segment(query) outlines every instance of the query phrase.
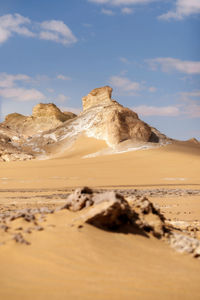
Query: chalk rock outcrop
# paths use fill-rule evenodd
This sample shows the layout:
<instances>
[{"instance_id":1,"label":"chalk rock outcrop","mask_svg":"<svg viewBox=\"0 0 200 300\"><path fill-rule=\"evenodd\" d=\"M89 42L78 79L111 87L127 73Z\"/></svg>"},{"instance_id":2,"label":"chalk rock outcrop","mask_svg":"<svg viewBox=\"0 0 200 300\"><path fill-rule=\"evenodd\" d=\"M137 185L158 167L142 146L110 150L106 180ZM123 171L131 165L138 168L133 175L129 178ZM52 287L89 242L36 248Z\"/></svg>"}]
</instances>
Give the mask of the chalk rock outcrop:
<instances>
[{"instance_id":1,"label":"chalk rock outcrop","mask_svg":"<svg viewBox=\"0 0 200 300\"><path fill-rule=\"evenodd\" d=\"M61 112L61 111L55 104L51 103L45 104L42 103L38 104L33 108L32 115L33 118L49 118L54 119L58 121L64 122L72 117L70 117L70 116L65 113Z\"/></svg>"},{"instance_id":2,"label":"chalk rock outcrop","mask_svg":"<svg viewBox=\"0 0 200 300\"><path fill-rule=\"evenodd\" d=\"M86 96L82 98L84 112L94 111L96 108L96 118L99 122L94 123L92 128L89 129L88 135L95 136L106 140L109 145L115 145L125 140L132 139L139 141L148 142L151 136L151 128L145 123L139 119L137 114L131 110L122 106L118 102L111 99L112 92L112 88L108 86L103 87L99 88L93 90Z\"/></svg>"},{"instance_id":3,"label":"chalk rock outcrop","mask_svg":"<svg viewBox=\"0 0 200 300\"><path fill-rule=\"evenodd\" d=\"M198 145L200 144L200 140L199 142L196 138L192 138L187 141Z\"/></svg>"},{"instance_id":4,"label":"chalk rock outcrop","mask_svg":"<svg viewBox=\"0 0 200 300\"><path fill-rule=\"evenodd\" d=\"M111 97L112 93L112 88L108 86L103 87L94 89L86 96L82 98L83 108L84 111L92 107L100 105L111 105L112 103Z\"/></svg>"},{"instance_id":5,"label":"chalk rock outcrop","mask_svg":"<svg viewBox=\"0 0 200 300\"><path fill-rule=\"evenodd\" d=\"M103 140L111 147L111 151L117 147L121 148L125 150L129 147L134 147L140 145L145 145L153 147L157 143L164 143L169 140L166 136L139 119L138 115L133 111L120 105L119 103L111 98L112 88L107 86L95 89L88 94L87 96L83 97L83 110L77 117L71 116L73 117L56 128L53 128L47 131L39 133L31 138L26 144L35 149L42 149L43 152L50 153L52 148L57 143L58 146L57 151L61 150L71 144L82 134L98 139ZM37 120L43 118L43 108L40 104L39 108L39 112L34 110L34 116L36 116Z\"/></svg>"},{"instance_id":6,"label":"chalk rock outcrop","mask_svg":"<svg viewBox=\"0 0 200 300\"><path fill-rule=\"evenodd\" d=\"M25 136L31 136L40 132L46 131L52 129L53 129L61 125L66 121L73 118L76 115L69 113L69 114L61 112L59 108L54 104L53 103L43 104L41 103L36 105L33 109L32 116L24 116L20 114L16 113L14 113L7 115L3 124L11 129L16 131L16 133L21 134Z\"/></svg>"},{"instance_id":7,"label":"chalk rock outcrop","mask_svg":"<svg viewBox=\"0 0 200 300\"><path fill-rule=\"evenodd\" d=\"M140 145L147 147L153 147L155 143L162 144L169 140L167 137L141 120L135 112L128 108L124 107L111 98L112 94L112 88L108 86L103 87L92 90L87 96L82 98L83 110L78 116L70 112L61 112L59 108L55 105L51 103L47 104L38 104L33 108L33 112L31 116L26 116L16 113L8 115L5 120L1 125L2 133L6 133L11 140L13 146L26 153L31 153L35 156L46 155L51 155L51 153L62 151L74 142L80 135L84 134L91 137L105 141L112 151L117 149L125 150Z\"/></svg>"},{"instance_id":8,"label":"chalk rock outcrop","mask_svg":"<svg viewBox=\"0 0 200 300\"><path fill-rule=\"evenodd\" d=\"M13 138L19 139L18 138L18 137L13 135L9 137L9 136L5 134L6 131L2 131L4 132L3 134L0 126L0 161L8 161L25 160L29 160L33 158L33 155L23 150L22 149L19 145L16 146L14 141Z\"/></svg>"}]
</instances>

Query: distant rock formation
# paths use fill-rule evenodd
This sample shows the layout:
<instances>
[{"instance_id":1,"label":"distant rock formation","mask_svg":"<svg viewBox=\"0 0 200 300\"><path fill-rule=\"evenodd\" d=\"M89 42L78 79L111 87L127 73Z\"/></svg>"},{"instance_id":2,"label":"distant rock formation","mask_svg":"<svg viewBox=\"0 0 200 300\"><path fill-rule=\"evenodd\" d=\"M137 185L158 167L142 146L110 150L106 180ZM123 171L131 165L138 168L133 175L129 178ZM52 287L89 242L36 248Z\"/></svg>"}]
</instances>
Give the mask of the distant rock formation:
<instances>
[{"instance_id":1,"label":"distant rock formation","mask_svg":"<svg viewBox=\"0 0 200 300\"><path fill-rule=\"evenodd\" d=\"M0 161L8 161L25 160L29 160L34 158L35 157L31 154L22 149L20 145L16 145L16 141L20 139L9 131L10 130L6 131L6 128L2 128L0 125ZM5 134L8 133L8 135Z\"/></svg>"},{"instance_id":2,"label":"distant rock formation","mask_svg":"<svg viewBox=\"0 0 200 300\"><path fill-rule=\"evenodd\" d=\"M90 129L89 135L98 136L98 137L106 140L109 145L115 145L125 140L131 139L135 139L138 141L148 142L151 136L151 128L145 123L139 119L137 114L131 110L122 106L118 102L111 99L112 92L112 88L108 86L104 86L106 87L97 88L93 90L86 96L82 98L83 106L83 112L88 112L92 109L98 108L96 114L96 118L100 122L93 124L93 128ZM100 106L101 110L99 111Z\"/></svg>"},{"instance_id":3,"label":"distant rock formation","mask_svg":"<svg viewBox=\"0 0 200 300\"><path fill-rule=\"evenodd\" d=\"M24 116L20 114L16 113L9 114L5 119L4 125L15 131L19 134L26 136L31 136L37 133L48 130L53 129L61 125L66 121L75 117L76 115L72 113L65 112L65 113L61 112L59 108L53 103L44 104L41 103L36 105L33 109L32 116Z\"/></svg>"},{"instance_id":4,"label":"distant rock formation","mask_svg":"<svg viewBox=\"0 0 200 300\"><path fill-rule=\"evenodd\" d=\"M83 110L84 111L92 107L100 105L111 105L112 103L111 97L112 93L112 88L108 86L103 87L94 89L86 96L82 98Z\"/></svg>"},{"instance_id":5,"label":"distant rock formation","mask_svg":"<svg viewBox=\"0 0 200 300\"><path fill-rule=\"evenodd\" d=\"M192 138L187 141L190 142L191 142L195 144L200 144L200 140L199 142L196 138Z\"/></svg>"},{"instance_id":6,"label":"distant rock formation","mask_svg":"<svg viewBox=\"0 0 200 300\"><path fill-rule=\"evenodd\" d=\"M54 104L37 104L33 109L32 116L26 116L16 113L11 114L6 117L4 122L0 126L0 133L8 138L9 142L4 138L5 142L1 143L2 150L0 156L9 148L9 152L10 158L12 153L23 153L29 155L29 153L34 157L42 155L51 154L52 150L59 151L59 149L65 149L76 139L83 133L90 137L103 140L112 148L121 147L126 151L126 147L123 142L127 141L127 146L129 142L132 146L140 144L146 145L163 144L170 140L166 136L139 119L138 114L128 108L124 107L111 98L112 94L112 88L108 86L103 87L92 90L87 96L82 98L83 110L78 116L70 112L61 112L59 108ZM5 160L9 160L8 155Z\"/></svg>"},{"instance_id":7,"label":"distant rock formation","mask_svg":"<svg viewBox=\"0 0 200 300\"><path fill-rule=\"evenodd\" d=\"M54 104L51 103L47 104L41 104L41 103L34 106L32 116L25 116L18 113L14 113L7 115L4 122L0 124L0 161L29 160L35 158L35 152L43 152L40 146L40 144L38 141L36 146L28 144L32 136L43 133L42 132L54 129L64 124L64 122L71 119L76 117L76 115L70 112L61 112L59 108ZM43 139L41 138L41 144Z\"/></svg>"}]
</instances>

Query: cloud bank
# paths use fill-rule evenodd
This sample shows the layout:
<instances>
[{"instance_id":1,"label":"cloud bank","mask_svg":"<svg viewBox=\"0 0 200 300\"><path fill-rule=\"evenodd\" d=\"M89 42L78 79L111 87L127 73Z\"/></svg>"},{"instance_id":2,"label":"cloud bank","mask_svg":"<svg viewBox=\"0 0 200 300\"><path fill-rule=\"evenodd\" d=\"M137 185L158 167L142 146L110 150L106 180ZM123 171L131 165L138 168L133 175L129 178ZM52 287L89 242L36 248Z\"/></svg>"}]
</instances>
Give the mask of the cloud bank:
<instances>
[{"instance_id":1,"label":"cloud bank","mask_svg":"<svg viewBox=\"0 0 200 300\"><path fill-rule=\"evenodd\" d=\"M70 29L63 21L57 20L51 20L38 23L32 21L28 18L20 15L21 14L8 14L6 15L0 16L0 44L4 43L10 38L15 35L18 35L28 37L36 38L44 40L47 40L62 44L67 46L73 44L77 42L77 39Z\"/></svg>"},{"instance_id":2,"label":"cloud bank","mask_svg":"<svg viewBox=\"0 0 200 300\"><path fill-rule=\"evenodd\" d=\"M135 92L141 89L140 83L132 81L128 78L120 76L112 76L109 81L110 85L115 87L123 91L128 92Z\"/></svg>"},{"instance_id":3,"label":"cloud bank","mask_svg":"<svg viewBox=\"0 0 200 300\"><path fill-rule=\"evenodd\" d=\"M160 16L159 15L159 19L166 20L174 19L179 20L181 20L192 15L199 14L200 12L200 1L198 0L176 0L175 6L173 10L167 12Z\"/></svg>"},{"instance_id":4,"label":"cloud bank","mask_svg":"<svg viewBox=\"0 0 200 300\"><path fill-rule=\"evenodd\" d=\"M200 74L200 61L185 61L178 59L167 57L169 58L159 58L151 59L147 60L147 62L151 68L153 70L157 70L159 67L164 72L178 71L179 72L187 74Z\"/></svg>"},{"instance_id":5,"label":"cloud bank","mask_svg":"<svg viewBox=\"0 0 200 300\"><path fill-rule=\"evenodd\" d=\"M172 2L173 8L167 12L159 16L158 19L163 20L171 20L169 19L181 20L192 15L196 15L200 13L200 1L198 0L176 0ZM161 3L165 1L159 0L86 0L89 2L99 4L119 7L119 6L123 7L124 6L142 5L149 4L155 2L159 2ZM130 8L126 7L127 8L122 8L121 12L124 14L131 14L132 12ZM167 0L166 3L168 2L171 3Z\"/></svg>"},{"instance_id":6,"label":"cloud bank","mask_svg":"<svg viewBox=\"0 0 200 300\"><path fill-rule=\"evenodd\" d=\"M180 99L179 97L179 101L177 104L173 106L154 106L142 105L133 107L131 108L139 114L139 115L147 117L152 116L162 116L171 117L182 116L188 118L200 118L200 92L198 89L197 91L185 92L183 92L179 93Z\"/></svg>"},{"instance_id":7,"label":"cloud bank","mask_svg":"<svg viewBox=\"0 0 200 300\"><path fill-rule=\"evenodd\" d=\"M87 0L90 2L100 4L107 4L115 6L126 5L143 4L145 4L157 1L158 0Z\"/></svg>"},{"instance_id":8,"label":"cloud bank","mask_svg":"<svg viewBox=\"0 0 200 300\"><path fill-rule=\"evenodd\" d=\"M0 73L0 97L4 99L8 99L16 101L34 101L43 100L46 98L45 95L40 92L40 91L33 88L29 89L22 86L20 86L24 84L31 81L31 79L29 76L22 74L18 74L14 75L5 73Z\"/></svg>"},{"instance_id":9,"label":"cloud bank","mask_svg":"<svg viewBox=\"0 0 200 300\"><path fill-rule=\"evenodd\" d=\"M180 113L179 109L175 106L170 106L160 107L154 106L140 105L142 106L133 107L132 109L138 113L139 115L144 116L178 116Z\"/></svg>"}]
</instances>

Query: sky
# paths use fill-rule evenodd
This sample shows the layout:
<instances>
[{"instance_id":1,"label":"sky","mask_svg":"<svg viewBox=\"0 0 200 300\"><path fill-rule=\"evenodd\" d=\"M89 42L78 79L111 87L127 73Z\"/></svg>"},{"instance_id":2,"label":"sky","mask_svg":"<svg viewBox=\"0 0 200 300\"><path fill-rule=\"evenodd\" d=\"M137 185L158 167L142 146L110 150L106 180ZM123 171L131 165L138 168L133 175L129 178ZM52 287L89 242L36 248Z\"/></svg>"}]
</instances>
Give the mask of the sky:
<instances>
[{"instance_id":1,"label":"sky","mask_svg":"<svg viewBox=\"0 0 200 300\"><path fill-rule=\"evenodd\" d=\"M33 106L39 103L54 103L63 110L78 113L82 110L82 97L88 94L94 88L109 85L113 88L113 98L123 105L136 111L141 119L170 137L184 140L194 137L200 140L200 0L49 0L0 0L0 86L1 122L8 113L16 112L26 115L31 115Z\"/></svg>"}]
</instances>

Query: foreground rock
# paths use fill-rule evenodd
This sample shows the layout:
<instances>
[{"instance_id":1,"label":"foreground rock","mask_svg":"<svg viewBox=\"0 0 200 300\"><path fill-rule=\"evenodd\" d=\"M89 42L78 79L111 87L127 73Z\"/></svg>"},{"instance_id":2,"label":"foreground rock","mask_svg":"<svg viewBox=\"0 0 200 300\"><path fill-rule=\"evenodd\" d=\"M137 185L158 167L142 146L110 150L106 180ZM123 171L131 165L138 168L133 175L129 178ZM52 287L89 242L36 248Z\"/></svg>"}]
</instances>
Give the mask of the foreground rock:
<instances>
[{"instance_id":1,"label":"foreground rock","mask_svg":"<svg viewBox=\"0 0 200 300\"><path fill-rule=\"evenodd\" d=\"M54 209L46 207L36 208L28 208L17 210L7 210L0 212L0 231L3 231L3 237L8 236L13 240L20 244L30 245L29 235L34 231L40 231L45 230L45 221L48 214L57 214L58 211L67 209L74 213L74 219L70 221L71 225L78 228L82 228L85 223L90 224L104 230L125 233L139 234L148 237L152 235L157 238L162 239L178 252L191 254L195 257L200 257L200 242L198 238L192 237L189 230L187 230L187 226L177 228L177 224L174 224L166 220L158 208L151 203L146 196L142 196L134 194L129 194L125 197L120 193L113 191L102 192L99 190L93 190L87 187L76 190L69 195L64 206ZM15 227L19 219L23 220L22 225ZM10 239L7 238L0 242L1 246ZM50 226L57 226L55 224Z\"/></svg>"},{"instance_id":2,"label":"foreground rock","mask_svg":"<svg viewBox=\"0 0 200 300\"><path fill-rule=\"evenodd\" d=\"M183 234L180 229L177 232L177 227L173 228L172 224L168 224L158 208L157 208L144 196L132 195L125 198L120 194L114 191L101 193L95 192L86 186L84 189L78 189L68 197L67 204L61 209L68 209L75 212L83 211L75 221L74 225L81 226L85 223L88 223L105 230L121 230L127 232L137 233L142 235L151 234L160 239L165 239L170 245L173 248L178 252L191 254L195 257L200 257L200 240L191 237L189 232L187 233L184 229Z\"/></svg>"},{"instance_id":3,"label":"foreground rock","mask_svg":"<svg viewBox=\"0 0 200 300\"><path fill-rule=\"evenodd\" d=\"M152 232L153 235L159 238L163 237L168 230L164 223L165 221L164 216L153 205L146 197L133 197L126 200L123 195L113 191L100 193L94 192L86 187L82 189L78 189L68 197L67 204L63 207L72 211L76 211L83 210L83 212L80 216L80 221L84 223L85 222L101 228L116 230L125 225L130 225L136 229L142 230L146 232Z\"/></svg>"},{"instance_id":4,"label":"foreground rock","mask_svg":"<svg viewBox=\"0 0 200 300\"><path fill-rule=\"evenodd\" d=\"M192 254L195 257L200 257L200 242L198 239L194 238L193 238L184 234L176 233L171 233L168 241L171 247L175 249L177 252L184 253Z\"/></svg>"}]
</instances>

